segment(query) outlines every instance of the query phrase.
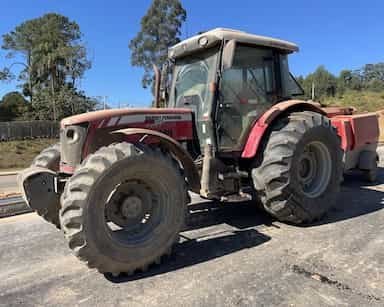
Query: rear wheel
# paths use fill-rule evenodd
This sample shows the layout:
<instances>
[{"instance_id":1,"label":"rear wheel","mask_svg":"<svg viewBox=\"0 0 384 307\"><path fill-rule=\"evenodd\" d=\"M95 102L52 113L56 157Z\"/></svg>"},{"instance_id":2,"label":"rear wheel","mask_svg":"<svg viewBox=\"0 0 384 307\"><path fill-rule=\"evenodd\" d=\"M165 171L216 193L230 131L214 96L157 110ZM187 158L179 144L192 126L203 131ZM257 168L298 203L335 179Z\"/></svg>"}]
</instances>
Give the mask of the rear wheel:
<instances>
[{"instance_id":1,"label":"rear wheel","mask_svg":"<svg viewBox=\"0 0 384 307\"><path fill-rule=\"evenodd\" d=\"M103 273L118 274L122 272L131 273L138 269L145 271L151 263L159 263L162 255L169 253L174 242L178 240L178 236L184 224L185 208L187 200L185 180L178 165L169 154L149 148L139 149L132 144L126 143L121 143L104 147L88 158L68 181L62 199L62 208L60 212L61 224L70 247L79 258L87 263L90 268L94 268Z\"/></svg>"},{"instance_id":2,"label":"rear wheel","mask_svg":"<svg viewBox=\"0 0 384 307\"><path fill-rule=\"evenodd\" d=\"M359 164L359 167L363 167L362 171L363 179L368 182L372 183L376 182L378 175L378 167L379 157L376 151L363 151L360 155L360 162L366 162L361 164L364 164L362 165Z\"/></svg>"},{"instance_id":3,"label":"rear wheel","mask_svg":"<svg viewBox=\"0 0 384 307\"><path fill-rule=\"evenodd\" d=\"M58 173L60 165L60 142L45 149L37 156L36 156L31 165L31 167L39 167L48 169ZM60 229L59 213L60 205L59 201L56 205L47 207L45 208L37 209L37 214L44 218L47 221L53 224Z\"/></svg>"},{"instance_id":4,"label":"rear wheel","mask_svg":"<svg viewBox=\"0 0 384 307\"><path fill-rule=\"evenodd\" d=\"M298 113L292 113L288 117L280 119L273 127L265 146L261 162L252 171L253 181L264 209L279 220L298 224L313 221L321 217L335 202L339 191L342 174L342 155L339 138L328 118L314 112L306 111Z\"/></svg>"},{"instance_id":5,"label":"rear wheel","mask_svg":"<svg viewBox=\"0 0 384 307\"><path fill-rule=\"evenodd\" d=\"M375 167L369 170L364 170L363 172L363 176L364 180L370 183L373 183L377 181L378 173L378 169L377 162L375 166Z\"/></svg>"}]
</instances>

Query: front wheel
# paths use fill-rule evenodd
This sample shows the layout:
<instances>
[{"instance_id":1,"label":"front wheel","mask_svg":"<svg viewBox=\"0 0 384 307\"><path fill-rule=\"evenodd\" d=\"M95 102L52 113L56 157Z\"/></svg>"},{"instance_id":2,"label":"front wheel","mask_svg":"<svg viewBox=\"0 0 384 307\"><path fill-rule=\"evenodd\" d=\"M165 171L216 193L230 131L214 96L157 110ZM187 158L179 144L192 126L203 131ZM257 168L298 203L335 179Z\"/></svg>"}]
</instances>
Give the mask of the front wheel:
<instances>
[{"instance_id":1,"label":"front wheel","mask_svg":"<svg viewBox=\"0 0 384 307\"><path fill-rule=\"evenodd\" d=\"M122 272L131 273L138 269L145 271L149 264L159 262L162 255L169 253L171 247L178 238L179 233L183 227L187 194L185 180L178 164L170 155L159 150L146 147L140 149L129 143L121 143L102 148L88 158L68 181L62 199L62 208L60 212L61 225L72 251L91 268L96 268L99 272L117 274Z\"/></svg>"},{"instance_id":2,"label":"front wheel","mask_svg":"<svg viewBox=\"0 0 384 307\"><path fill-rule=\"evenodd\" d=\"M275 123L267 140L264 145L263 159L251 170L254 186L265 210L278 219L282 221L298 224L311 222L322 217L335 202L339 191L342 175L342 151L340 145L340 139L327 117L314 112L305 111L291 114Z\"/></svg>"}]
</instances>

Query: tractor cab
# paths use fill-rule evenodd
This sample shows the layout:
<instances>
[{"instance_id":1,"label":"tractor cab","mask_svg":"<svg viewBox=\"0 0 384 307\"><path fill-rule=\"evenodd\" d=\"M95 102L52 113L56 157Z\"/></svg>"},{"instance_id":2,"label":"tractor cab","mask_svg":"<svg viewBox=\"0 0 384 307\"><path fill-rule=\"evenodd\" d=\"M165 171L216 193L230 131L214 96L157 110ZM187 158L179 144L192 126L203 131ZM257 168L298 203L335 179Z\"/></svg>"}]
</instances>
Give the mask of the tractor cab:
<instances>
[{"instance_id":1,"label":"tractor cab","mask_svg":"<svg viewBox=\"0 0 384 307\"><path fill-rule=\"evenodd\" d=\"M167 93L168 101L167 105L171 108L191 108L195 115L196 128L201 149L210 144L217 152L241 152L243 148L251 128L258 118L273 105L281 101L303 94L301 87L289 72L287 55L299 50L295 44L280 40L250 34L234 30L219 28L193 37L176 45L169 50L169 58L173 65L172 79Z\"/></svg>"}]
</instances>

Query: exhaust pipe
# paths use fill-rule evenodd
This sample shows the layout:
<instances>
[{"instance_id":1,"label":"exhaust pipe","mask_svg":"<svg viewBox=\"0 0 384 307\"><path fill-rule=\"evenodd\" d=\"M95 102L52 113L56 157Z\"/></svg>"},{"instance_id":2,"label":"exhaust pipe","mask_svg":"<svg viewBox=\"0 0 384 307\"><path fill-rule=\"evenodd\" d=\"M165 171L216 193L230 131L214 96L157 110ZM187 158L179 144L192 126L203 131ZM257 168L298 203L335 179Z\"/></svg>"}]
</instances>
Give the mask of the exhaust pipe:
<instances>
[{"instance_id":1,"label":"exhaust pipe","mask_svg":"<svg viewBox=\"0 0 384 307\"><path fill-rule=\"evenodd\" d=\"M155 80L154 97L154 107L156 108L160 108L160 92L161 74L159 68L154 64L153 63L153 68L155 75Z\"/></svg>"}]
</instances>

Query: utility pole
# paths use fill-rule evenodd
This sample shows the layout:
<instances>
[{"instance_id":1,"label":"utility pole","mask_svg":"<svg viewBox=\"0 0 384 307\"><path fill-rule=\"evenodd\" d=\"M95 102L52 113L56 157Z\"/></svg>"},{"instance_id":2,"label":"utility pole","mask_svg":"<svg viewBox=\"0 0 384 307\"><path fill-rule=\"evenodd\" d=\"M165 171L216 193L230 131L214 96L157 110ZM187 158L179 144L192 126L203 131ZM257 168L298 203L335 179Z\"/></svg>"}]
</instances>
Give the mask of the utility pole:
<instances>
[{"instance_id":1,"label":"utility pole","mask_svg":"<svg viewBox=\"0 0 384 307\"><path fill-rule=\"evenodd\" d=\"M312 82L312 87L311 96L311 100L314 101L315 99L315 84L316 83Z\"/></svg>"}]
</instances>

